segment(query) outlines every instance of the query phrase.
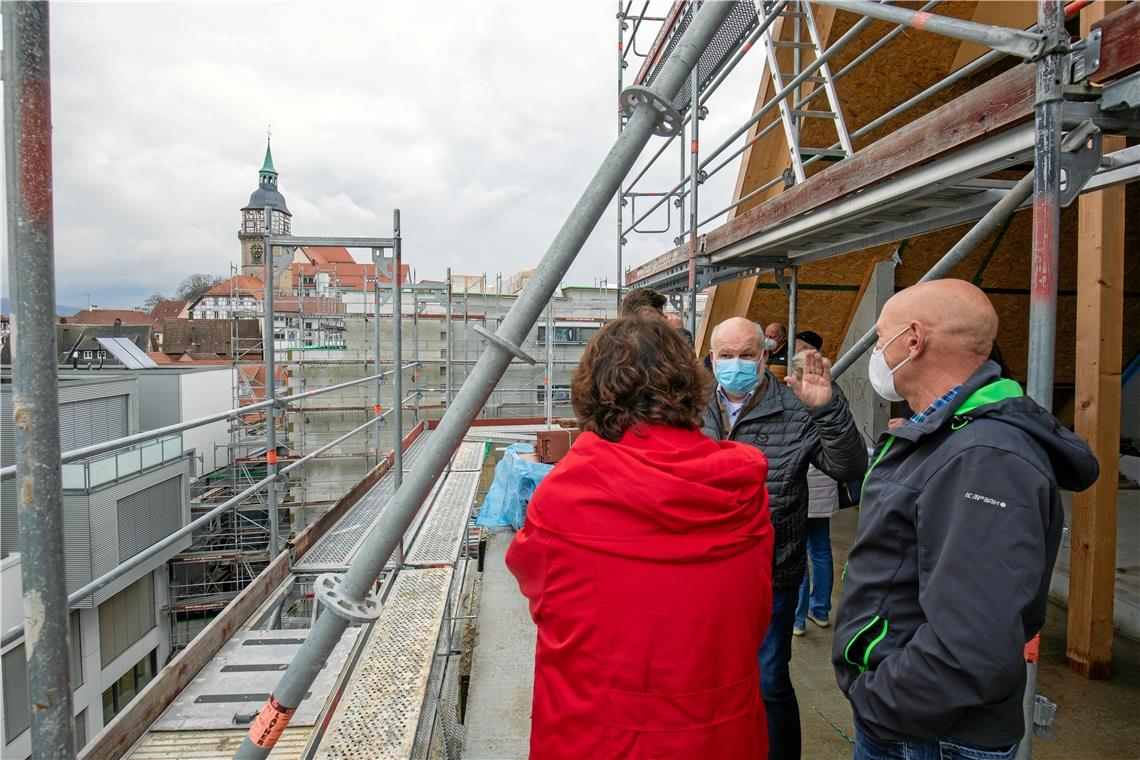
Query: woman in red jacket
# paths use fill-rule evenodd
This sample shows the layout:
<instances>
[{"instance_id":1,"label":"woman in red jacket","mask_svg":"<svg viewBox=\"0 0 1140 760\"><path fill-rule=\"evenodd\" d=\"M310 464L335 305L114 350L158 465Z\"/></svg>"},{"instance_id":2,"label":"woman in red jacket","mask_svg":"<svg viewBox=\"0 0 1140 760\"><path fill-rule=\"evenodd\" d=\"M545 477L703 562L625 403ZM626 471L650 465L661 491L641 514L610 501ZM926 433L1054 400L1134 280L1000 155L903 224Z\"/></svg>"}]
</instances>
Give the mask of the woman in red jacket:
<instances>
[{"instance_id":1,"label":"woman in red jacket","mask_svg":"<svg viewBox=\"0 0 1140 760\"><path fill-rule=\"evenodd\" d=\"M765 487L767 462L754 447L707 438L697 429L710 384L685 340L661 319L622 317L605 326L588 345L572 381L572 400L583 434L535 492L523 527L505 556L538 627L530 750L532 759L587 758L766 758L767 741L756 654L770 617L773 537Z\"/></svg>"}]
</instances>

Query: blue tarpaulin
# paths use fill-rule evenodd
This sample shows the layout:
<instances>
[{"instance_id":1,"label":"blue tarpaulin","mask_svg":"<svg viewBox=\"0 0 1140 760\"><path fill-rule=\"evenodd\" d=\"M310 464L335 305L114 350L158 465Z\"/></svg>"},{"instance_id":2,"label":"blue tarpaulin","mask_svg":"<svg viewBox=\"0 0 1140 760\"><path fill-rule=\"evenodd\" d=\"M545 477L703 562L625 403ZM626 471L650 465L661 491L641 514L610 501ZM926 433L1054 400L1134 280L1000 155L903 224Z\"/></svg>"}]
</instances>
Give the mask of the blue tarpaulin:
<instances>
[{"instance_id":1,"label":"blue tarpaulin","mask_svg":"<svg viewBox=\"0 0 1140 760\"><path fill-rule=\"evenodd\" d=\"M535 451L533 445L520 443L508 446L501 461L496 466L494 480L485 498L476 521L477 525L487 527L511 526L517 530L521 528L525 520L526 506L538 485L552 469L553 465L529 461L519 455Z\"/></svg>"}]
</instances>

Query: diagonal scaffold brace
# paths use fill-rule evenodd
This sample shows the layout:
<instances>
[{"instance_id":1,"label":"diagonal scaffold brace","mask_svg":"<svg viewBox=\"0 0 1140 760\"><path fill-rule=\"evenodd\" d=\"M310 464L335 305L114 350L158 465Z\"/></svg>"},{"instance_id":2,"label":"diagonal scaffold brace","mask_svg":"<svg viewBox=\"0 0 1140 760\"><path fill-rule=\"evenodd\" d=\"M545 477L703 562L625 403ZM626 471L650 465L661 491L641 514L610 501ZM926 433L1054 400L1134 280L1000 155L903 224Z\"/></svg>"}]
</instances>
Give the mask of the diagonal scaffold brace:
<instances>
[{"instance_id":1,"label":"diagonal scaffold brace","mask_svg":"<svg viewBox=\"0 0 1140 760\"><path fill-rule=\"evenodd\" d=\"M652 134L662 128L660 112L649 103L639 104L547 251L526 288L496 332L501 341L490 341L418 460L368 534L357 561L346 574L332 581L328 596L349 607L364 603L398 541L514 356L504 344L520 346L614 196ZM319 616L301 648L253 724L234 757L249 760L267 757L330 653L347 628L353 615L326 614ZM671 102L732 8L732 3L717 1L704 3L654 83L653 90L660 99Z\"/></svg>"}]
</instances>

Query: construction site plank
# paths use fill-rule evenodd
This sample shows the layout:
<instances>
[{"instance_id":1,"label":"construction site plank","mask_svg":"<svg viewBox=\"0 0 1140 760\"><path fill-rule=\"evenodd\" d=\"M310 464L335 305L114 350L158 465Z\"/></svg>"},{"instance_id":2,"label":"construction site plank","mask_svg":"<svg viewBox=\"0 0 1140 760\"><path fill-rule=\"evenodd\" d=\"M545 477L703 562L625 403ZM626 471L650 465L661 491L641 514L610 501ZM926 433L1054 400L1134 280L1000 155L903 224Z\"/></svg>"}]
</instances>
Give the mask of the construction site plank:
<instances>
[{"instance_id":1,"label":"construction site plank","mask_svg":"<svg viewBox=\"0 0 1140 760\"><path fill-rule=\"evenodd\" d=\"M1101 42L1100 67L1088 78L1093 82L1099 84L1132 72L1140 68L1140 3L1129 3L1104 19L1092 28L1101 30Z\"/></svg>"}]
</instances>

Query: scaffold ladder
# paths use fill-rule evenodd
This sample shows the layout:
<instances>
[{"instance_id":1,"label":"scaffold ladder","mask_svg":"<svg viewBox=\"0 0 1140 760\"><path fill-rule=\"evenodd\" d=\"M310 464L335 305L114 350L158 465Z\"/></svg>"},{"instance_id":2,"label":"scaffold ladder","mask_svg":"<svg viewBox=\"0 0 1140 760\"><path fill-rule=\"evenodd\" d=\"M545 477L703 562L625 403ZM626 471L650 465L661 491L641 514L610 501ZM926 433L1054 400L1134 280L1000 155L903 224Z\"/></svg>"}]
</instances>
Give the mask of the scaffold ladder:
<instances>
[{"instance_id":1,"label":"scaffold ladder","mask_svg":"<svg viewBox=\"0 0 1140 760\"><path fill-rule=\"evenodd\" d=\"M816 156L833 159L845 158L854 152L849 134L840 107L829 65L825 62L813 75L803 78L803 83L810 83L824 88L827 101L826 110L811 110L803 108L797 87L778 103L778 110L787 141L792 170L797 183L806 179L804 156ZM793 39L789 41L780 39L782 28L774 23L767 27L761 38L767 62L768 71L777 93L781 91L805 69L805 53L810 54L812 62L822 56L822 43L808 2L797 0L787 4L777 15L793 24ZM826 120L833 123L838 136L839 148L819 147L803 147L800 143L800 125L807 118ZM777 54L780 47L792 50L792 73L782 73ZM759 9L763 21L767 20L772 10L767 3L762 3ZM806 40L803 33L806 28Z\"/></svg>"}]
</instances>

